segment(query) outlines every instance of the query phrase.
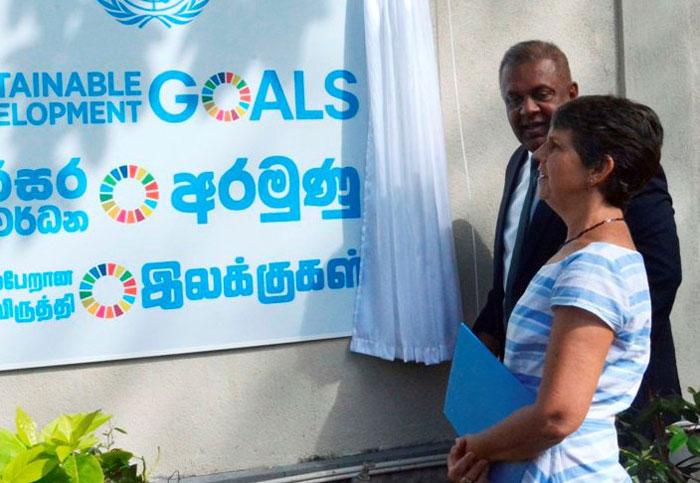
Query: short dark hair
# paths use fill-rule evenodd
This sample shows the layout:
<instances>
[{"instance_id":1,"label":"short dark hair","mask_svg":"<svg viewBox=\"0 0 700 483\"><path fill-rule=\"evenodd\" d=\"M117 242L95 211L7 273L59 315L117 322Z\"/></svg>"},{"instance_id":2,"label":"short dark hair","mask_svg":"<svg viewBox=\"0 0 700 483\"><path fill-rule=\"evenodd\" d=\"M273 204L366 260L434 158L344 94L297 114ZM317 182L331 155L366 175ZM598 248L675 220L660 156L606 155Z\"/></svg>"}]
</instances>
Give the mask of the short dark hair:
<instances>
[{"instance_id":1,"label":"short dark hair","mask_svg":"<svg viewBox=\"0 0 700 483\"><path fill-rule=\"evenodd\" d=\"M553 43L539 40L530 40L517 43L508 49L502 58L499 69L499 86L502 81L503 72L507 69L511 69L520 65L547 59L554 61L561 73L565 75L567 79L571 80L571 74L567 57L560 48Z\"/></svg>"},{"instance_id":2,"label":"short dark hair","mask_svg":"<svg viewBox=\"0 0 700 483\"><path fill-rule=\"evenodd\" d=\"M614 169L601 186L601 190L607 202L614 206L623 208L632 196L644 187L659 169L663 134L663 128L656 113L649 107L626 99L613 96L582 96L559 107L552 118L552 129L571 129L574 148L586 167L595 169L600 167L608 154L614 161Z\"/></svg>"}]
</instances>

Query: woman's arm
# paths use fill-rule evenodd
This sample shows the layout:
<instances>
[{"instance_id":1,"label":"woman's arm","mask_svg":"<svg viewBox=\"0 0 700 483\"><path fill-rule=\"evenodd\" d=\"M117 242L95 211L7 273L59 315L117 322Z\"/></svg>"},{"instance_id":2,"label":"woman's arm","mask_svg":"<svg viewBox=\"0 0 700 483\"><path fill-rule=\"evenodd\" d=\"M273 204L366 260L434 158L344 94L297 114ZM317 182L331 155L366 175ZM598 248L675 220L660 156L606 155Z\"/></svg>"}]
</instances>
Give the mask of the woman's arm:
<instances>
[{"instance_id":1,"label":"woman's arm","mask_svg":"<svg viewBox=\"0 0 700 483\"><path fill-rule=\"evenodd\" d=\"M474 452L477 456L491 461L531 459L546 449L557 444L579 428L588 412L610 347L614 337L612 329L590 312L574 307L562 306L553 308L554 319L546 356L543 377L536 402L517 411L496 425L478 434L465 436L468 450Z\"/></svg>"}]
</instances>

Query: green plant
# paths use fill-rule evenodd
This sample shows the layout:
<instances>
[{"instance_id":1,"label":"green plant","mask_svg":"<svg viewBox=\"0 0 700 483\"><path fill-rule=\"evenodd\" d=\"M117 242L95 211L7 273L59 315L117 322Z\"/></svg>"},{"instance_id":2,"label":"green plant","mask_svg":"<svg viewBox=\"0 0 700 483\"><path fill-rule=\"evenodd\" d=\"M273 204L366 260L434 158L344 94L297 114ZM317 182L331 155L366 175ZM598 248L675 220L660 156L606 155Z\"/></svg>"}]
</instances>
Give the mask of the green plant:
<instances>
[{"instance_id":1,"label":"green plant","mask_svg":"<svg viewBox=\"0 0 700 483\"><path fill-rule=\"evenodd\" d=\"M700 481L694 474L700 470L700 394L692 388L688 388L693 401L684 400L681 396L658 397L651 400L644 409L637 414L627 414L618 418L618 426L623 443L620 450L623 465L635 482L671 482ZM665 427L664 421L679 421Z\"/></svg>"},{"instance_id":2,"label":"green plant","mask_svg":"<svg viewBox=\"0 0 700 483\"><path fill-rule=\"evenodd\" d=\"M95 435L95 431L110 420L111 416L105 414L98 410L90 413L64 414L49 423L39 432L33 419L18 406L16 413L16 433L0 427L0 483L100 483L104 482L135 483L147 482L145 461L141 457L142 471L138 472L138 465L131 462L136 457L131 453L114 447L114 431L125 433L119 428L111 427L103 434L106 438L106 443L101 443Z\"/></svg>"}]
</instances>

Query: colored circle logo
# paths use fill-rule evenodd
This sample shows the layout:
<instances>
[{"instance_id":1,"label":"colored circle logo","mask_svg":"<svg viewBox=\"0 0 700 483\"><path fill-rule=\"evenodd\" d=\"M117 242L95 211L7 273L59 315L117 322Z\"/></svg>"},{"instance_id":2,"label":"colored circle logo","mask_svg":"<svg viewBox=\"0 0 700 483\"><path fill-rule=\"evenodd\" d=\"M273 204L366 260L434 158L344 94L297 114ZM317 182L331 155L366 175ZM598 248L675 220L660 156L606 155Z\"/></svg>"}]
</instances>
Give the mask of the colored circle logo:
<instances>
[{"instance_id":1,"label":"colored circle logo","mask_svg":"<svg viewBox=\"0 0 700 483\"><path fill-rule=\"evenodd\" d=\"M111 319L122 315L129 310L135 301L137 293L136 281L131 273L123 266L113 263L104 263L91 268L85 275L81 281L79 289L79 297L82 304L88 312L98 318Z\"/></svg>"},{"instance_id":2,"label":"colored circle logo","mask_svg":"<svg viewBox=\"0 0 700 483\"><path fill-rule=\"evenodd\" d=\"M205 83L202 92L202 102L209 115L220 121L231 122L236 120L243 116L249 107L251 102L251 96L250 89L241 77L231 72L221 72L211 76ZM229 85L236 89L238 96L238 104L231 109L223 109L217 106L214 100L214 92L220 85Z\"/></svg>"},{"instance_id":3,"label":"colored circle logo","mask_svg":"<svg viewBox=\"0 0 700 483\"><path fill-rule=\"evenodd\" d=\"M151 174L143 168L135 165L124 165L114 169L104 178L100 188L99 198L103 209L112 219L120 223L131 224L140 222L151 216L157 205L159 198L158 184ZM115 197L116 191L126 180L131 180L134 185L142 187L140 195L142 198L131 208L124 208L124 202L118 203Z\"/></svg>"}]
</instances>

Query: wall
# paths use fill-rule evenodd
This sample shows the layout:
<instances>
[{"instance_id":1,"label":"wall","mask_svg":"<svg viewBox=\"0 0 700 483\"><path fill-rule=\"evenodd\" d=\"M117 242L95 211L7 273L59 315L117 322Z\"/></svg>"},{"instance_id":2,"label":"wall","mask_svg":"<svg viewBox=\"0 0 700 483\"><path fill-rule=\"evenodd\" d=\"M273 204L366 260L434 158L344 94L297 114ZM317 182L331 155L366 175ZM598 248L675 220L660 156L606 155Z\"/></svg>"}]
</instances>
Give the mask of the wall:
<instances>
[{"instance_id":1,"label":"wall","mask_svg":"<svg viewBox=\"0 0 700 483\"><path fill-rule=\"evenodd\" d=\"M665 139L662 162L667 174L676 212L683 268L683 279L671 317L676 347L681 385L684 390L691 385L697 389L700 384L700 331L698 323L697 302L700 298L700 285L696 268L700 265L700 218L696 212L700 202L700 116L700 97L695 90L700 82L700 54L697 49L700 44L700 5L694 1L673 2L673 9L668 4L655 2L639 2L626 0L622 2L624 41L624 59L627 96L650 105L658 112L665 130Z\"/></svg>"},{"instance_id":2,"label":"wall","mask_svg":"<svg viewBox=\"0 0 700 483\"><path fill-rule=\"evenodd\" d=\"M449 162L450 195L462 289L465 320L473 320L484 303L491 282L493 239L507 161L518 144L507 121L498 85L498 68L503 53L513 44L523 40L538 39L553 41L568 55L572 74L579 84L581 93L617 93L617 76L615 11L613 2L595 2L592 9L591 4L582 2L505 2L440 0L438 4L439 58L443 113ZM543 21L542 12L547 12L547 22ZM450 33L450 17L452 21L452 37Z\"/></svg>"},{"instance_id":3,"label":"wall","mask_svg":"<svg viewBox=\"0 0 700 483\"><path fill-rule=\"evenodd\" d=\"M157 474L200 474L293 463L314 456L332 456L448 439L453 435L440 414L448 366L427 367L381 361L347 352L348 339L184 356L0 373L0 426L12 425L14 406L20 404L43 424L59 412L101 409L115 415L115 423L130 432L117 442L154 460L157 445L162 449ZM617 92L620 86L618 63L618 34L614 2L449 0L433 0L449 164L450 190L466 320L473 319L484 299L491 273L493 233L506 161L517 144L506 121L497 86L497 66L503 51L513 43L533 37L554 40L569 54L572 70L584 93ZM700 81L692 47L697 44L698 9L688 0L676 11L664 12L664 4L639 6L634 2L624 2L624 40L628 91L658 107L670 132L665 159L678 212L686 275L673 316L681 359L682 383L698 382L698 370L692 363L699 337L691 301L699 299L697 276L689 269L699 263L698 220L690 209L700 201L693 187L698 181L698 127L697 98L690 98L690 88ZM627 18L639 15L662 23L652 36L645 36L648 28ZM649 56L660 62L674 58L682 59L670 69L647 66ZM646 49L637 51L637 42Z\"/></svg>"}]
</instances>

